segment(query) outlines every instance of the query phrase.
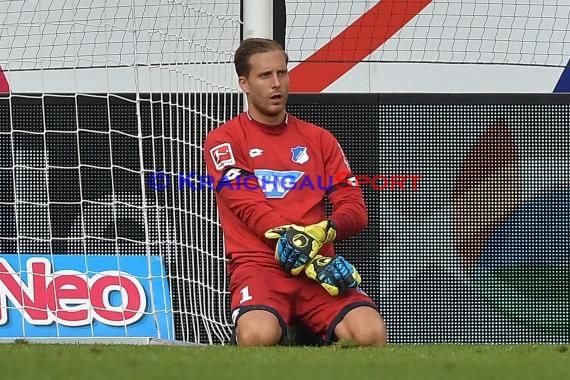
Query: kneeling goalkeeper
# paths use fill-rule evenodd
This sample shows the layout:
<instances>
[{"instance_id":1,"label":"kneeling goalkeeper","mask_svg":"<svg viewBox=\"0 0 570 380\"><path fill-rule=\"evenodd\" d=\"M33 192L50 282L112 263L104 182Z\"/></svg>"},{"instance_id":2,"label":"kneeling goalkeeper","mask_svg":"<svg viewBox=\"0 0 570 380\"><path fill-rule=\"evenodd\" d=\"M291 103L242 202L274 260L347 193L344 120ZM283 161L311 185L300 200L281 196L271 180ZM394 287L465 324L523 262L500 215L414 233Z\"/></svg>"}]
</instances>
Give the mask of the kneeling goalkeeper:
<instances>
[{"instance_id":1,"label":"kneeling goalkeeper","mask_svg":"<svg viewBox=\"0 0 570 380\"><path fill-rule=\"evenodd\" d=\"M240 87L247 96L248 110L209 133L205 142L205 157L208 173L212 178L225 244L230 282L232 318L236 328L237 344L244 346L276 345L283 341L288 326L300 322L327 342L342 338L364 345L384 346L387 340L385 323L372 299L359 288L361 278L356 268L345 258L335 253L333 243L359 233L367 224L368 216L360 188L350 175L339 178L336 173L351 173L350 167L335 137L324 129L288 114L285 109L288 94L289 78L287 68L288 56L276 41L255 38L245 40L236 51L234 61ZM327 217L323 201L326 197L332 205L332 214ZM326 186L314 186L326 182Z\"/></svg>"}]
</instances>

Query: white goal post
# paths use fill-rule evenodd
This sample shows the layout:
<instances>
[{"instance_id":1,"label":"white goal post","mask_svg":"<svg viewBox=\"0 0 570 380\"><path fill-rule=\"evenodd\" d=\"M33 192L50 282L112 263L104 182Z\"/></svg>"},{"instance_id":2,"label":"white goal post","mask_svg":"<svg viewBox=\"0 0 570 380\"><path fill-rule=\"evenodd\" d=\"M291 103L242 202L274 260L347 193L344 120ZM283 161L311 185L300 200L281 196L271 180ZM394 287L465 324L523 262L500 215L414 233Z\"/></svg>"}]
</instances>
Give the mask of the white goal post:
<instances>
[{"instance_id":1,"label":"white goal post","mask_svg":"<svg viewBox=\"0 0 570 380\"><path fill-rule=\"evenodd\" d=\"M212 190L200 186L199 176L205 175L202 143L207 133L245 108L233 67L233 53L241 41L243 20L253 23L243 29L244 36L271 36L271 1L244 0L242 18L240 0L100 0L4 1L0 1L0 64L7 87L0 90L0 216L0 340L114 342L180 341L201 344L224 344L230 340L231 328L224 250Z\"/></svg>"}]
</instances>

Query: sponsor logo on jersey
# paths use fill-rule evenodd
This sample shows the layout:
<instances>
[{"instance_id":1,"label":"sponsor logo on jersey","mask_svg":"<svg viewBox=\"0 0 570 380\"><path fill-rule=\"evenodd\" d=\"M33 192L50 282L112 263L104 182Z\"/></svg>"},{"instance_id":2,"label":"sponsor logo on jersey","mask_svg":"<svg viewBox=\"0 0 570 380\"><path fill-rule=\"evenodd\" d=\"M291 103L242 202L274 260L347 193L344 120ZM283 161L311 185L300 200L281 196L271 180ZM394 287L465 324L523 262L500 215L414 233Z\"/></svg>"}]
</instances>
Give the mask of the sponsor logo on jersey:
<instances>
[{"instance_id":1,"label":"sponsor logo on jersey","mask_svg":"<svg viewBox=\"0 0 570 380\"><path fill-rule=\"evenodd\" d=\"M346 183L353 187L355 187L359 184L358 183L355 177L353 176L349 177L346 181Z\"/></svg>"},{"instance_id":2,"label":"sponsor logo on jersey","mask_svg":"<svg viewBox=\"0 0 570 380\"><path fill-rule=\"evenodd\" d=\"M284 198L291 189L295 188L298 181L305 172L290 170L292 171L280 171L265 169L255 169L255 175L262 190L267 198Z\"/></svg>"},{"instance_id":3,"label":"sponsor logo on jersey","mask_svg":"<svg viewBox=\"0 0 570 380\"><path fill-rule=\"evenodd\" d=\"M253 148L249 150L249 156L252 158L260 156L263 154L263 150L258 148Z\"/></svg>"},{"instance_id":4,"label":"sponsor logo on jersey","mask_svg":"<svg viewBox=\"0 0 570 380\"><path fill-rule=\"evenodd\" d=\"M229 143L223 143L216 146L209 150L213 161L217 170L220 170L225 167L231 165L235 165L235 159L231 147Z\"/></svg>"},{"instance_id":5,"label":"sponsor logo on jersey","mask_svg":"<svg viewBox=\"0 0 570 380\"><path fill-rule=\"evenodd\" d=\"M307 147L297 146L298 147L291 148L292 156L292 161L296 163L302 164L308 162L309 158L307 151Z\"/></svg>"},{"instance_id":6,"label":"sponsor logo on jersey","mask_svg":"<svg viewBox=\"0 0 570 380\"><path fill-rule=\"evenodd\" d=\"M238 168L229 168L231 169L227 169L223 176L220 180L220 182L230 182L240 177L241 176L247 176L248 174L245 170Z\"/></svg>"}]
</instances>

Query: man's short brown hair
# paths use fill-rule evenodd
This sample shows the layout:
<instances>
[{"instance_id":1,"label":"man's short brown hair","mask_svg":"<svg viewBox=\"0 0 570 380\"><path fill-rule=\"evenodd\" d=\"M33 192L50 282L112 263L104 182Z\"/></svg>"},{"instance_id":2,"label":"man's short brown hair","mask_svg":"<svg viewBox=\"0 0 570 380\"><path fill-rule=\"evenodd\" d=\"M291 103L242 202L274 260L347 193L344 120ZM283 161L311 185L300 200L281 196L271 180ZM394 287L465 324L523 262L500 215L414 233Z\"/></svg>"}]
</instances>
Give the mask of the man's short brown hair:
<instances>
[{"instance_id":1,"label":"man's short brown hair","mask_svg":"<svg viewBox=\"0 0 570 380\"><path fill-rule=\"evenodd\" d=\"M234 63L237 75L240 76L248 77L251 69L250 64L250 59L254 54L263 53L274 51L279 51L283 52L287 64L288 62L288 56L279 42L270 39L260 38L249 38L242 41L239 48L236 51L234 57Z\"/></svg>"}]
</instances>

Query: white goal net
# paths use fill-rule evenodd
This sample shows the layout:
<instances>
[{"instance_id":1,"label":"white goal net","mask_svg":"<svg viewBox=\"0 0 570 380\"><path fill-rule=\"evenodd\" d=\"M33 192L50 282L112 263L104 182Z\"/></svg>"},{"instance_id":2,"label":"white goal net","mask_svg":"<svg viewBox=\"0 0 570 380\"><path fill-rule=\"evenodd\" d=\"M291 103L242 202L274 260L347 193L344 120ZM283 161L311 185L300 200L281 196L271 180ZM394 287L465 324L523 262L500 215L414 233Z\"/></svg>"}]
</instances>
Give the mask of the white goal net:
<instances>
[{"instance_id":1,"label":"white goal net","mask_svg":"<svg viewBox=\"0 0 570 380\"><path fill-rule=\"evenodd\" d=\"M150 337L210 344L228 342L230 333L224 252L212 191L199 182L205 171L202 144L207 132L237 114L242 108L232 63L233 53L240 40L240 0L52 0L48 1L0 1L0 64L4 79L0 107L0 338L65 337Z\"/></svg>"}]
</instances>

